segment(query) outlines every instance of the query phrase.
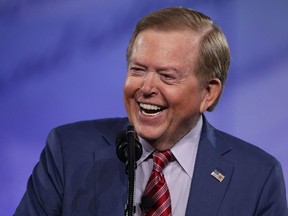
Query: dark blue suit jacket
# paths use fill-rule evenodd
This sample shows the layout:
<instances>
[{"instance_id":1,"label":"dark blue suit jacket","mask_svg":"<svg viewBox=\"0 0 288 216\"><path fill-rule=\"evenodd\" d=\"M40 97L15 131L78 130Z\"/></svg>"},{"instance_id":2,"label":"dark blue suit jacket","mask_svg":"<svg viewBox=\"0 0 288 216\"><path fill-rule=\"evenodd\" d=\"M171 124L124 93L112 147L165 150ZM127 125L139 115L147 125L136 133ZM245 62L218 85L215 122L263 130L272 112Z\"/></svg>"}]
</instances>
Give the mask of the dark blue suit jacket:
<instances>
[{"instance_id":1,"label":"dark blue suit jacket","mask_svg":"<svg viewBox=\"0 0 288 216\"><path fill-rule=\"evenodd\" d=\"M125 173L125 164L119 161L115 152L115 141L117 133L125 128L129 123L127 118L115 118L80 122L59 127L51 131L39 162L34 169L28 183L27 190L14 215L28 216L39 215L79 215L83 216L93 215L104 216L113 215L117 216L124 215L124 208L127 196L127 177ZM250 216L254 215L261 216L287 216L287 204L282 170L278 161L274 158L260 149L245 142L215 129L204 119L203 127L199 146L186 214L196 216ZM226 176L222 182L215 179L210 173L216 169Z\"/></svg>"}]
</instances>

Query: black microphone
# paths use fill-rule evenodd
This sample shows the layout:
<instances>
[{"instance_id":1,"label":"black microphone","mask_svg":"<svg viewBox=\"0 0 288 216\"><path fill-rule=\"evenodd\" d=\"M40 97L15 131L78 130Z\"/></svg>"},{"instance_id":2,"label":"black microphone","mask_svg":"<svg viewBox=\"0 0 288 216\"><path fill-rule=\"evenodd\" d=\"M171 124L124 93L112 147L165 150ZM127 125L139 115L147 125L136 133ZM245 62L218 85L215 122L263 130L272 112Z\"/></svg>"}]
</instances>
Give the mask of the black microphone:
<instances>
[{"instance_id":1,"label":"black microphone","mask_svg":"<svg viewBox=\"0 0 288 216\"><path fill-rule=\"evenodd\" d=\"M132 126L128 126L127 129L119 132L116 138L116 153L118 157L122 162L126 163L128 159L128 143L129 139L134 138L135 142L135 161L138 161L141 157L143 152L142 147L134 130L134 127Z\"/></svg>"},{"instance_id":2,"label":"black microphone","mask_svg":"<svg viewBox=\"0 0 288 216\"><path fill-rule=\"evenodd\" d=\"M154 203L154 201L152 197L144 195L143 197L142 195L140 206L143 211L144 209L144 212L148 212L153 205Z\"/></svg>"},{"instance_id":3,"label":"black microphone","mask_svg":"<svg viewBox=\"0 0 288 216\"><path fill-rule=\"evenodd\" d=\"M122 131L117 135L116 140L116 153L118 157L121 161L126 163L126 173L128 176L128 191L127 202L125 206L125 216L130 216L134 215L135 211L134 199L135 183L135 169L137 168L136 163L137 160L139 160L142 154L142 147L138 139L133 126L128 126L126 130L127 131Z\"/></svg>"}]
</instances>

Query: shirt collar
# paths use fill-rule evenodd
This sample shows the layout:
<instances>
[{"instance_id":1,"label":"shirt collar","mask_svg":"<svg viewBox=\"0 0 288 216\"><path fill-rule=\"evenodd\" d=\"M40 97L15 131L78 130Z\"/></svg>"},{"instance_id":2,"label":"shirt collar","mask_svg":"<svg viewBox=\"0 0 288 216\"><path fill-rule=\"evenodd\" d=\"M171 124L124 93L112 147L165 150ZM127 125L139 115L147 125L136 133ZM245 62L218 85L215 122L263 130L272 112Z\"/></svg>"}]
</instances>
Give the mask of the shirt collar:
<instances>
[{"instance_id":1,"label":"shirt collar","mask_svg":"<svg viewBox=\"0 0 288 216\"><path fill-rule=\"evenodd\" d=\"M171 148L171 151L176 159L180 165L189 176L191 178L192 178L196 156L200 138L202 128L203 124L203 118L201 115L195 127L187 134L177 143ZM144 161L148 159L151 154L155 151L154 147L144 140L143 138L139 137L139 140L142 145L143 151L143 153L141 157L137 162L138 167L143 161Z\"/></svg>"},{"instance_id":2,"label":"shirt collar","mask_svg":"<svg viewBox=\"0 0 288 216\"><path fill-rule=\"evenodd\" d=\"M142 146L143 152L141 157L137 162L137 166L138 166L143 162L148 159L149 159L149 157L155 150L156 149L152 146L145 140L141 137L139 137L139 140Z\"/></svg>"},{"instance_id":3,"label":"shirt collar","mask_svg":"<svg viewBox=\"0 0 288 216\"><path fill-rule=\"evenodd\" d=\"M171 148L171 151L176 159L180 165L185 171L189 176L191 178L192 178L196 157L197 152L200 138L203 122L202 116L201 116L195 127L177 143Z\"/></svg>"}]
</instances>

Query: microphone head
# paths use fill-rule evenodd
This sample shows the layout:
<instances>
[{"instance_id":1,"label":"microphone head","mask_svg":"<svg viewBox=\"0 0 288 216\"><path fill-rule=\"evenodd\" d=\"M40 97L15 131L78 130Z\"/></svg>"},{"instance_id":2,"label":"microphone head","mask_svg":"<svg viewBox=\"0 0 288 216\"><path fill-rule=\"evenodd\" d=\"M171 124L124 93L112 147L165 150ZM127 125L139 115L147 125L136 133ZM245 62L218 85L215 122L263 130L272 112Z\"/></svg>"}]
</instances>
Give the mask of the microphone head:
<instances>
[{"instance_id":1,"label":"microphone head","mask_svg":"<svg viewBox=\"0 0 288 216\"><path fill-rule=\"evenodd\" d=\"M128 159L128 152L127 154L128 148L128 143L127 134L130 133L134 133L134 127L132 126L128 126L126 130L120 131L116 138L116 153L118 157L122 162L126 163ZM139 141L137 136L136 133L134 137L135 139L135 161L138 161L141 157L143 152L142 147L142 146Z\"/></svg>"},{"instance_id":2,"label":"microphone head","mask_svg":"<svg viewBox=\"0 0 288 216\"><path fill-rule=\"evenodd\" d=\"M140 206L143 211L148 212L153 205L154 203L154 201L152 197L145 195L143 197L142 195L141 202Z\"/></svg>"},{"instance_id":3,"label":"microphone head","mask_svg":"<svg viewBox=\"0 0 288 216\"><path fill-rule=\"evenodd\" d=\"M117 134L116 141L116 153L118 157L121 161L125 163L127 160L127 141L126 130L124 130L122 131Z\"/></svg>"}]
</instances>

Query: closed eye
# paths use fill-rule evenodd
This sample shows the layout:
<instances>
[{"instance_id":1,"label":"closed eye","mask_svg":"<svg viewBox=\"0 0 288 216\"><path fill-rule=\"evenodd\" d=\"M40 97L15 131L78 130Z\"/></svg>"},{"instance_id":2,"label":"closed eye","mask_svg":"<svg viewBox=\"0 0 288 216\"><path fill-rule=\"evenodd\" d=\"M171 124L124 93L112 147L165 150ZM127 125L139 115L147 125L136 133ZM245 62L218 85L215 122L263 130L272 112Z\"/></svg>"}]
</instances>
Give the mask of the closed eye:
<instances>
[{"instance_id":1,"label":"closed eye","mask_svg":"<svg viewBox=\"0 0 288 216\"><path fill-rule=\"evenodd\" d=\"M135 71L141 71L145 69L138 67L137 67L131 67L130 70Z\"/></svg>"},{"instance_id":2,"label":"closed eye","mask_svg":"<svg viewBox=\"0 0 288 216\"><path fill-rule=\"evenodd\" d=\"M175 79L175 77L170 74L162 74L161 76L166 79Z\"/></svg>"},{"instance_id":3,"label":"closed eye","mask_svg":"<svg viewBox=\"0 0 288 216\"><path fill-rule=\"evenodd\" d=\"M162 81L168 84L172 84L177 81L177 76L175 74L171 73L163 72L161 72L159 73Z\"/></svg>"},{"instance_id":4,"label":"closed eye","mask_svg":"<svg viewBox=\"0 0 288 216\"><path fill-rule=\"evenodd\" d=\"M146 72L145 68L141 67L133 66L134 67L130 67L130 72L135 75L140 75Z\"/></svg>"}]
</instances>

